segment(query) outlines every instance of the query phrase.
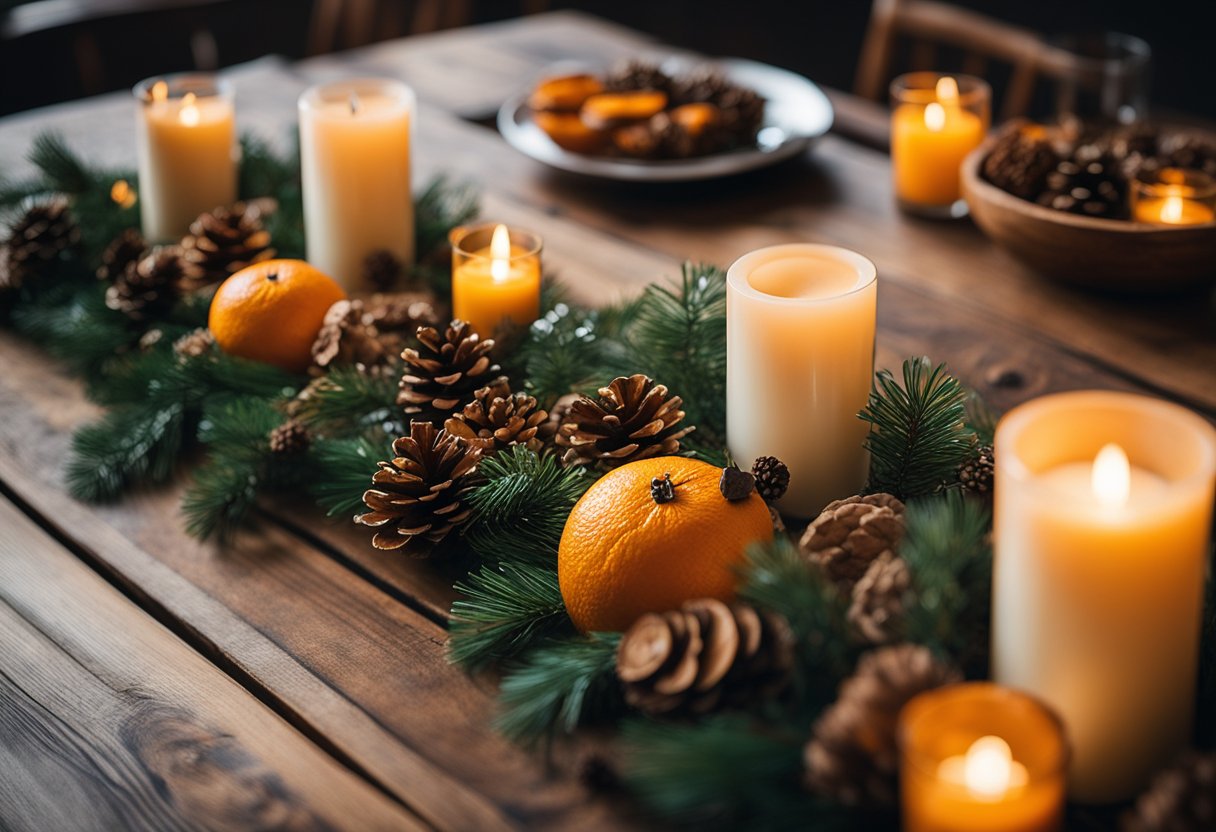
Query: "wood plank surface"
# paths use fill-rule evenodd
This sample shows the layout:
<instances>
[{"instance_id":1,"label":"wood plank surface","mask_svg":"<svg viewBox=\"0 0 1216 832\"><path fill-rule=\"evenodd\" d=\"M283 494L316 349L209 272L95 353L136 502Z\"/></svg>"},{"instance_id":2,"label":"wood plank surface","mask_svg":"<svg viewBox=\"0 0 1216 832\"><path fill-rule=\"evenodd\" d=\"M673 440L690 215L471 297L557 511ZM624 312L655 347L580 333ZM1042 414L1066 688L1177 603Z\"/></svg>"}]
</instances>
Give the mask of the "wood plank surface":
<instances>
[{"instance_id":1,"label":"wood plank surface","mask_svg":"<svg viewBox=\"0 0 1216 832\"><path fill-rule=\"evenodd\" d=\"M290 830L418 830L428 828L408 811L351 773L100 578L10 503L0 497L0 741L0 828L8 830L229 830L263 828Z\"/></svg>"}]
</instances>

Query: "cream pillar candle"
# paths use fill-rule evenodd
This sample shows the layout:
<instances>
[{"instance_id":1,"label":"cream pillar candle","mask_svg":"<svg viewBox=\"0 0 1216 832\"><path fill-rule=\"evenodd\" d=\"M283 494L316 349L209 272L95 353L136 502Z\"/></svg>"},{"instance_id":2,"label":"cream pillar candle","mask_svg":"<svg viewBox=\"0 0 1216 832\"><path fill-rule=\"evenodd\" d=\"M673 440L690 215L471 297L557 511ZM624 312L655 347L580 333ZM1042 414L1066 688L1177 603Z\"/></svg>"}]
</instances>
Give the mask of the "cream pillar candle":
<instances>
[{"instance_id":1,"label":"cream pillar candle","mask_svg":"<svg viewBox=\"0 0 1216 832\"><path fill-rule=\"evenodd\" d=\"M875 341L877 283L875 266L853 251L824 245L792 244L759 249L738 259L728 270L727 321L727 412L728 446L735 460L746 469L758 456L773 455L785 462L792 472L789 490L778 506L782 512L804 518L815 516L828 502L858 493L867 477L868 455L863 446L868 427L856 415L866 404L872 382Z\"/></svg>"},{"instance_id":2,"label":"cream pillar candle","mask_svg":"<svg viewBox=\"0 0 1216 832\"><path fill-rule=\"evenodd\" d=\"M357 79L310 88L299 99L300 132L307 261L352 292L366 287L365 260L373 253L386 250L407 267L414 262L414 217L411 187L411 124L415 108L415 95L405 84L386 79Z\"/></svg>"},{"instance_id":3,"label":"cream pillar candle","mask_svg":"<svg viewBox=\"0 0 1216 832\"><path fill-rule=\"evenodd\" d=\"M232 87L208 75L183 74L147 79L133 89L139 103L137 139L139 166L139 196L143 234L152 241L165 242L182 237L199 214L237 201L237 159L239 152L236 136Z\"/></svg>"},{"instance_id":4,"label":"cream pillar candle","mask_svg":"<svg viewBox=\"0 0 1216 832\"><path fill-rule=\"evenodd\" d=\"M1216 475L1216 431L1200 417L1174 404L1130 394L1092 391L1047 396L1016 408L1001 421L995 437L995 504L992 662L995 681L1037 694L1062 715L1072 747L1070 797L1083 802L1112 802L1132 796L1188 743L1193 718L1202 602Z\"/></svg>"}]
</instances>

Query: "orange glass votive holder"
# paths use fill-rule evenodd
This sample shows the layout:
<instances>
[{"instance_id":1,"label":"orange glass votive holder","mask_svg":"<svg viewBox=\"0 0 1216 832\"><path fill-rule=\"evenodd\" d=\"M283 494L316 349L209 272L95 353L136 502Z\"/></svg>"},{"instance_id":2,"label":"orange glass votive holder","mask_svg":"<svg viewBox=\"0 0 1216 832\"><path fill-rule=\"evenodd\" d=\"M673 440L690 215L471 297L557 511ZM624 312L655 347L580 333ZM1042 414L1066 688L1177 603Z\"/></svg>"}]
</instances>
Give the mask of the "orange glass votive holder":
<instances>
[{"instance_id":1,"label":"orange glass votive holder","mask_svg":"<svg viewBox=\"0 0 1216 832\"><path fill-rule=\"evenodd\" d=\"M1131 192L1131 206L1133 219L1138 222L1160 225L1195 225L1216 222L1216 179L1202 171L1177 168L1163 168L1158 170L1140 172L1133 180Z\"/></svg>"},{"instance_id":2,"label":"orange glass votive holder","mask_svg":"<svg viewBox=\"0 0 1216 832\"><path fill-rule=\"evenodd\" d=\"M1031 696L985 681L950 686L920 694L905 706L899 718L903 828L906 832L1046 832L1063 829L1066 773L1068 754L1062 722L1046 705Z\"/></svg>"},{"instance_id":3,"label":"orange glass votive holder","mask_svg":"<svg viewBox=\"0 0 1216 832\"><path fill-rule=\"evenodd\" d=\"M468 322L485 338L501 335L530 326L540 315L541 256L542 242L537 234L497 224L488 223L475 226L454 228L449 235L452 251L452 283L453 317Z\"/></svg>"},{"instance_id":4,"label":"orange glass votive holder","mask_svg":"<svg viewBox=\"0 0 1216 832\"><path fill-rule=\"evenodd\" d=\"M930 72L914 72L897 77L890 86L892 108L890 145L895 193L899 207L908 212L936 218L961 217L968 212L962 196L961 165L966 156L982 142L990 124L991 88L983 79L965 75L946 75Z\"/></svg>"}]
</instances>

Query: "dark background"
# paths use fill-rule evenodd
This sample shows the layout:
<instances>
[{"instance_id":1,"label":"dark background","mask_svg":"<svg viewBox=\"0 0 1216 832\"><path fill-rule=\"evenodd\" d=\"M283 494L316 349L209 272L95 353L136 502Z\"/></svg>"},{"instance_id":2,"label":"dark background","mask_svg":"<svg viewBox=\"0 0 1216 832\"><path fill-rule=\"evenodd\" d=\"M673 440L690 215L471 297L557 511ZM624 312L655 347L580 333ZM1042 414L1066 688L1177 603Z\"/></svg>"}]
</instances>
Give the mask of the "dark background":
<instances>
[{"instance_id":1,"label":"dark background","mask_svg":"<svg viewBox=\"0 0 1216 832\"><path fill-rule=\"evenodd\" d=\"M203 28L212 34L221 67L273 52L299 58L306 54L312 2L301 0L49 0L81 11L85 21L12 37L17 26L0 11L0 113L7 113L107 90L128 88L142 77L191 67L191 35ZM871 4L865 0L747 0L743 2L588 0L546 2L534 0L471 0L468 19L474 22L495 20L538 9L580 9L652 34L661 40L710 54L749 57L795 70L827 86L850 90ZM1160 0L1136 3L1083 0L966 0L955 4L1047 34L1119 31L1145 38L1155 51L1151 101L1158 107L1216 119L1216 26L1216 5L1207 0ZM82 30L87 33L86 57L94 71L82 72L79 62ZM405 33L403 28L376 27L381 37ZM410 0L382 0L408 12ZM12 0L0 0L0 10L16 5Z\"/></svg>"}]
</instances>

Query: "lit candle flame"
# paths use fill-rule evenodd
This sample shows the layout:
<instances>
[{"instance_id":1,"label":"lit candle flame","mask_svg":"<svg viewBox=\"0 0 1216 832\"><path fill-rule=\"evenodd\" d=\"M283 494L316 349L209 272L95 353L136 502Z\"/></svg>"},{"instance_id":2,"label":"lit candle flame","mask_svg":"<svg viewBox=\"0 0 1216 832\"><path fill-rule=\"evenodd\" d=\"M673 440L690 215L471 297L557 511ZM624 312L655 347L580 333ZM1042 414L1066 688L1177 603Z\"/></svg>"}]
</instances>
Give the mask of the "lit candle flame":
<instances>
[{"instance_id":1,"label":"lit candle flame","mask_svg":"<svg viewBox=\"0 0 1216 832\"><path fill-rule=\"evenodd\" d=\"M495 227L490 246L491 260L491 277L496 281L506 280L509 275L511 250L509 232L505 225L500 224Z\"/></svg>"},{"instance_id":2,"label":"lit candle flame","mask_svg":"<svg viewBox=\"0 0 1216 832\"><path fill-rule=\"evenodd\" d=\"M941 78L936 85L936 94L938 101L947 104L952 104L956 102L959 96L959 89L956 81L953 77L947 76Z\"/></svg>"},{"instance_id":3,"label":"lit candle flame","mask_svg":"<svg viewBox=\"0 0 1216 832\"><path fill-rule=\"evenodd\" d=\"M1092 472L1092 487L1095 495L1101 504L1113 507L1123 506L1127 502L1130 492L1130 463L1125 451L1117 444L1110 443L1101 448L1094 461Z\"/></svg>"},{"instance_id":4,"label":"lit candle flame","mask_svg":"<svg viewBox=\"0 0 1216 832\"><path fill-rule=\"evenodd\" d=\"M155 102L161 102L166 100L168 96L168 84L162 80L154 83L150 91L151 99Z\"/></svg>"},{"instance_id":5,"label":"lit candle flame","mask_svg":"<svg viewBox=\"0 0 1216 832\"><path fill-rule=\"evenodd\" d=\"M964 755L949 757L940 764L938 773L942 779L964 786L975 798L988 801L1000 800L1011 790L1023 787L1028 783L1028 773L1026 767L1013 759L1011 747L1000 737L990 735L981 737L973 742Z\"/></svg>"},{"instance_id":6,"label":"lit candle flame","mask_svg":"<svg viewBox=\"0 0 1216 832\"><path fill-rule=\"evenodd\" d=\"M200 118L198 107L196 105L196 97L194 93L187 93L182 100L182 105L179 115L179 120L183 125L192 127L198 125Z\"/></svg>"},{"instance_id":7,"label":"lit candle flame","mask_svg":"<svg viewBox=\"0 0 1216 832\"><path fill-rule=\"evenodd\" d=\"M924 121L926 126L930 131L937 132L944 128L946 120L946 115L945 110L942 105L936 102L932 102L926 106L924 113Z\"/></svg>"},{"instance_id":8,"label":"lit candle flame","mask_svg":"<svg viewBox=\"0 0 1216 832\"><path fill-rule=\"evenodd\" d=\"M1175 195L1171 195L1166 197L1161 207L1160 218L1162 222L1178 224L1182 222L1184 215L1184 205L1182 197Z\"/></svg>"}]
</instances>

